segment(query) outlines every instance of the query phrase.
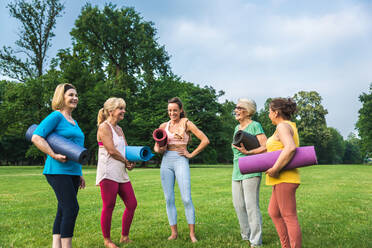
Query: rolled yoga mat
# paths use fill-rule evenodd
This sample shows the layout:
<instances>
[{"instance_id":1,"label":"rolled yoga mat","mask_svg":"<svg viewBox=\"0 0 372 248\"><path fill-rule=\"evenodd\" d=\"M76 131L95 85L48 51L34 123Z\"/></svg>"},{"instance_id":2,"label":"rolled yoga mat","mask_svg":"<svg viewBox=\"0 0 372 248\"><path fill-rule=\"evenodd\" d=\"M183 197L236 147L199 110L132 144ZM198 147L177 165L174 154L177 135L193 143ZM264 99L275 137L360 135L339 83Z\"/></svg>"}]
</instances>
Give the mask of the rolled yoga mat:
<instances>
[{"instance_id":1,"label":"rolled yoga mat","mask_svg":"<svg viewBox=\"0 0 372 248\"><path fill-rule=\"evenodd\" d=\"M159 145L161 147L165 146L167 143L167 134L165 130L161 128L160 128L153 130L153 138Z\"/></svg>"},{"instance_id":2,"label":"rolled yoga mat","mask_svg":"<svg viewBox=\"0 0 372 248\"><path fill-rule=\"evenodd\" d=\"M150 160L154 155L152 154L151 149L147 146L127 146L126 145L125 150L126 159L133 162L146 161Z\"/></svg>"},{"instance_id":3,"label":"rolled yoga mat","mask_svg":"<svg viewBox=\"0 0 372 248\"><path fill-rule=\"evenodd\" d=\"M55 153L61 154L66 156L68 160L71 160L76 162L80 164L87 164L89 159L89 154L87 149L78 145L67 139L57 134L53 133L50 133L46 138L46 140L52 149ZM27 140L31 142L32 136L38 125L34 124L33 124L27 130L25 135Z\"/></svg>"},{"instance_id":4,"label":"rolled yoga mat","mask_svg":"<svg viewBox=\"0 0 372 248\"><path fill-rule=\"evenodd\" d=\"M260 146L259 142L256 136L250 134L244 131L240 130L235 134L233 141L233 144L240 147L240 145L242 142L247 151L257 148Z\"/></svg>"},{"instance_id":5,"label":"rolled yoga mat","mask_svg":"<svg viewBox=\"0 0 372 248\"><path fill-rule=\"evenodd\" d=\"M241 173L244 174L252 173L263 172L267 170L273 166L282 151L280 150L277 151L269 152L255 155L247 156L239 158L239 168ZM282 170L286 170L295 168L308 166L317 164L317 159L315 151L314 146L305 146L296 148L295 154L291 160Z\"/></svg>"}]
</instances>

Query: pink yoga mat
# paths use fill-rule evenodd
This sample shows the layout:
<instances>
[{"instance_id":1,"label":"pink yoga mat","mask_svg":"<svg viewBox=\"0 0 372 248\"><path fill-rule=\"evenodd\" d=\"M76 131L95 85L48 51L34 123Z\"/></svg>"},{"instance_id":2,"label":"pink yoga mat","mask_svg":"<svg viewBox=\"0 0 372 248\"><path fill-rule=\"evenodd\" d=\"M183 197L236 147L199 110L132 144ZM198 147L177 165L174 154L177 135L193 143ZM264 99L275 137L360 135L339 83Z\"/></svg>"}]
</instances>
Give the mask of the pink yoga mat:
<instances>
[{"instance_id":1,"label":"pink yoga mat","mask_svg":"<svg viewBox=\"0 0 372 248\"><path fill-rule=\"evenodd\" d=\"M263 172L267 170L273 166L282 151L281 150L254 155L239 158L239 168L241 173L244 174L252 173ZM317 159L315 151L314 146L305 146L296 148L296 152L292 159L282 170L286 170L295 168L308 166L312 165L317 164Z\"/></svg>"},{"instance_id":2,"label":"pink yoga mat","mask_svg":"<svg viewBox=\"0 0 372 248\"><path fill-rule=\"evenodd\" d=\"M165 146L167 143L167 134L165 130L161 128L160 128L153 130L153 139L158 143L160 147Z\"/></svg>"}]
</instances>

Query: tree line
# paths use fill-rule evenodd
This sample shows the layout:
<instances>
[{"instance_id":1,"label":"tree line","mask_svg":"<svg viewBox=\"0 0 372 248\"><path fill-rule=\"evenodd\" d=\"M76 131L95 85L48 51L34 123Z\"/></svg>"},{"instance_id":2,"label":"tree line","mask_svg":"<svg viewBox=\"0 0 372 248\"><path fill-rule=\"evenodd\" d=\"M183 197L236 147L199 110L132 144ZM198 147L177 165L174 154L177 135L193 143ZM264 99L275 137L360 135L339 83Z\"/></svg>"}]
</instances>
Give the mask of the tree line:
<instances>
[{"instance_id":1,"label":"tree line","mask_svg":"<svg viewBox=\"0 0 372 248\"><path fill-rule=\"evenodd\" d=\"M153 146L152 131L167 119L167 100L175 96L180 97L183 101L187 116L210 138L210 146L191 162L196 163L232 163L231 147L233 130L237 123L233 115L234 102L226 100L222 103L220 100L224 93L209 86L202 87L183 80L172 72L169 62L170 57L164 47L157 42L157 33L153 23L145 20L134 8L120 7L108 3L102 8L88 4L84 6L71 31L72 47L60 49L47 68L47 51L50 47L57 18L63 15L64 5L58 0L18 0L8 5L11 16L20 21L22 26L19 38L16 42L17 50L11 47L3 47L0 51L0 73L12 79L0 81L0 164L43 164L44 155L24 139L24 133L32 123L38 123L51 112L51 100L55 87L61 83L71 83L76 87L79 95L79 104L73 115L86 136L85 144L91 156L90 164L95 164L97 159L96 124L97 113L107 98L114 96L124 98L127 103L127 112L124 120L120 123L126 135L129 145L142 145ZM301 145L315 145L319 162L328 164L349 163L360 163L369 150L368 142L371 142L370 116L372 85L369 93L362 93L360 99L363 103L357 126L359 133L368 138L359 138L352 134L345 141L337 130L326 125L327 110L321 104L322 98L318 93L301 91L292 96L298 105L298 111L294 119L298 127ZM268 138L275 130L268 117L269 97L264 106L253 118L261 123ZM195 137L191 142L192 149L198 143ZM154 163L159 163L160 158L157 154L154 158ZM26 55L19 58L17 51L21 51Z\"/></svg>"}]
</instances>

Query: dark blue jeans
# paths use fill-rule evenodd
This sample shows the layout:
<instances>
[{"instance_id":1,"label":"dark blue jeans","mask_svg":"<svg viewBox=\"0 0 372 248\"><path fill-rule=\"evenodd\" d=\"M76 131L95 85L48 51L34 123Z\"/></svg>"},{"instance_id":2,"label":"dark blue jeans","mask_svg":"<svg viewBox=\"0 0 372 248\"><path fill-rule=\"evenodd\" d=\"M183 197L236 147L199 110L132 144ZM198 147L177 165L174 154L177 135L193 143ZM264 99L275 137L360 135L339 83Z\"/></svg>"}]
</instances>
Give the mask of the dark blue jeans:
<instances>
[{"instance_id":1,"label":"dark blue jeans","mask_svg":"<svg viewBox=\"0 0 372 248\"><path fill-rule=\"evenodd\" d=\"M54 223L53 230L53 234L60 234L62 238L68 238L73 236L74 228L79 209L77 198L77 194L80 183L80 176L66 175L53 175L49 174L45 175L48 182L54 190L56 197L58 201L58 207L57 212Z\"/></svg>"}]
</instances>

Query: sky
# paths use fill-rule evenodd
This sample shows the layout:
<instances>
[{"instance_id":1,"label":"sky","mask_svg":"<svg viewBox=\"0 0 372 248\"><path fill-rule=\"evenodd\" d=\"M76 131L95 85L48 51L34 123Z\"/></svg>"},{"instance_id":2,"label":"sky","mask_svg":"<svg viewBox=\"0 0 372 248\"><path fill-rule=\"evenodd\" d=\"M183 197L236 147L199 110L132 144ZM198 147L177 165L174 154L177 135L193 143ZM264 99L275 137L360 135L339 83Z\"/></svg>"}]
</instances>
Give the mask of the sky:
<instances>
[{"instance_id":1,"label":"sky","mask_svg":"<svg viewBox=\"0 0 372 248\"><path fill-rule=\"evenodd\" d=\"M164 46L170 57L170 63L173 72L184 80L203 86L207 85L219 90L226 92L220 101L229 100L236 102L239 98L249 98L256 101L258 110L262 109L267 98L280 97L290 97L300 91L317 91L323 99L322 104L328 111L326 118L328 126L336 128L346 139L350 132L355 132L355 124L358 119L358 111L362 106L359 100L359 95L368 92L372 77L372 1L342 0L314 0L310 1L294 0L228 0L130 0L124 1L112 0L119 7L134 7L144 20L153 22L157 31L158 43ZM63 17L58 18L54 36L48 55L52 59L59 49L71 47L71 37L69 33L86 2L103 7L108 1L94 1L64 0L65 8ZM0 47L9 46L16 48L14 43L18 38L20 24L9 15L9 10L5 7L11 0L0 0Z\"/></svg>"}]
</instances>

